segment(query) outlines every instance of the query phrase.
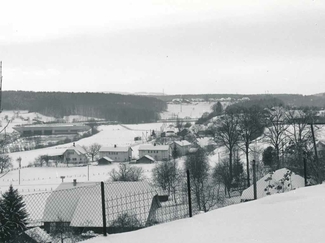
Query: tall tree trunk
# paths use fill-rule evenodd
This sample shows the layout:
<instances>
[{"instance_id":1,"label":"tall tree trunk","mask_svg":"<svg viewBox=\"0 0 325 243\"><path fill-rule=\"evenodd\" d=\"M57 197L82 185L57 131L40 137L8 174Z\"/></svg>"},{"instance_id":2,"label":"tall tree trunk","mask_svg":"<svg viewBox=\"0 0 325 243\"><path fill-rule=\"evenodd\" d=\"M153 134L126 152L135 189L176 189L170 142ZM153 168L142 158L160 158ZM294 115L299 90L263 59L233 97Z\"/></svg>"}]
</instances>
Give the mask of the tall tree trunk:
<instances>
[{"instance_id":1,"label":"tall tree trunk","mask_svg":"<svg viewBox=\"0 0 325 243\"><path fill-rule=\"evenodd\" d=\"M246 142L245 147L246 160L247 172L247 186L250 187L250 178L249 163L249 144L247 143Z\"/></svg>"},{"instance_id":2,"label":"tall tree trunk","mask_svg":"<svg viewBox=\"0 0 325 243\"><path fill-rule=\"evenodd\" d=\"M232 147L229 151L229 171L230 179L230 183L232 183L233 176L233 172L232 163L233 152Z\"/></svg>"}]
</instances>

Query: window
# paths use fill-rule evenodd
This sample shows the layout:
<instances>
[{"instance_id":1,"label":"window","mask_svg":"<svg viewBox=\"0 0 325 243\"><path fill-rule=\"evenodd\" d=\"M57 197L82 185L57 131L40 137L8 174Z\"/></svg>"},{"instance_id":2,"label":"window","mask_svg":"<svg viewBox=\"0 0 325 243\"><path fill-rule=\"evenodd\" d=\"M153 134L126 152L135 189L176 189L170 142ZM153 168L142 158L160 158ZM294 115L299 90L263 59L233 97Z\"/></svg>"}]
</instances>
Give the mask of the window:
<instances>
[{"instance_id":1,"label":"window","mask_svg":"<svg viewBox=\"0 0 325 243\"><path fill-rule=\"evenodd\" d=\"M73 158L73 161L76 161L77 159L78 158Z\"/></svg>"}]
</instances>

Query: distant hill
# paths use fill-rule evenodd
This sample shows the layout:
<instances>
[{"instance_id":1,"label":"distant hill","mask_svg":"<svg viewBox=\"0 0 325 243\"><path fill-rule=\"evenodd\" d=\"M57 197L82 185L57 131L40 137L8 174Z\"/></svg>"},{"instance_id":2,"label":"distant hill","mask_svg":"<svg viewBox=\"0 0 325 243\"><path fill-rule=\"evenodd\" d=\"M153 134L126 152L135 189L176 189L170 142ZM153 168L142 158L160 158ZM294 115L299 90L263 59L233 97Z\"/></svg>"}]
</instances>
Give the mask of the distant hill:
<instances>
[{"instance_id":1,"label":"distant hill","mask_svg":"<svg viewBox=\"0 0 325 243\"><path fill-rule=\"evenodd\" d=\"M93 93L45 92L13 91L4 91L2 98L2 109L7 110L28 110L34 112L38 112L44 115L57 117L59 118L70 115L80 115L90 117L102 118L113 121L117 121L123 123L133 123L152 122L157 120L161 117L159 114L167 109L167 106L165 102L154 97L141 96L135 95L126 95L107 93Z\"/></svg>"},{"instance_id":2,"label":"distant hill","mask_svg":"<svg viewBox=\"0 0 325 243\"><path fill-rule=\"evenodd\" d=\"M253 95L235 94L200 94L166 95L162 95L154 96L157 98L167 102L176 99L180 98L187 99L196 99L200 98L201 99L208 100L212 98L217 99L226 98L230 98L235 100L240 99L246 97L252 100L262 99L267 98L277 98L283 101L285 105L293 106L297 107L302 106L310 106L321 107L325 108L325 93L321 93L323 94L311 95L289 94L257 94Z\"/></svg>"}]
</instances>

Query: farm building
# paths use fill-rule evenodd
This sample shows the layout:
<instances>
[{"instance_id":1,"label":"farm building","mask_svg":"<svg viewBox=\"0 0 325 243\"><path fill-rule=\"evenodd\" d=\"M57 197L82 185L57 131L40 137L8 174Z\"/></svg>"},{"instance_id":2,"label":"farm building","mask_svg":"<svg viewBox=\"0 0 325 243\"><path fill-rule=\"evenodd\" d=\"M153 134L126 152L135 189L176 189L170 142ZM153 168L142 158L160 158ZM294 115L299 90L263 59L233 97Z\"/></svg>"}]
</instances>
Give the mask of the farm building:
<instances>
[{"instance_id":1,"label":"farm building","mask_svg":"<svg viewBox=\"0 0 325 243\"><path fill-rule=\"evenodd\" d=\"M87 153L80 145L76 145L74 142L73 145L67 148L64 148L54 149L47 154L43 156L45 160L45 156L46 157L48 158L46 159L60 161L61 163L74 164L84 164L88 163L89 159L88 161Z\"/></svg>"},{"instance_id":2,"label":"farm building","mask_svg":"<svg viewBox=\"0 0 325 243\"><path fill-rule=\"evenodd\" d=\"M103 225L102 216L102 207L100 183L92 182L78 182L74 181L73 183L61 183L57 189L51 193L46 202L43 216L44 228L49 234L54 231L59 227L64 227L69 226L81 230L92 230L101 234ZM143 227L151 222L156 220L156 211L161 206L159 201L157 192L150 186L148 182L142 181L140 182L108 182L104 183L105 191L106 217L107 227L108 233L118 232L120 229L114 223L123 215L127 214L132 215L136 215L139 222L139 228ZM144 198L144 192L147 192Z\"/></svg>"},{"instance_id":3,"label":"farm building","mask_svg":"<svg viewBox=\"0 0 325 243\"><path fill-rule=\"evenodd\" d=\"M61 123L63 124L42 124L34 125L16 126L12 128L16 130L17 131L23 136L45 135L50 135L71 134L76 134L88 132L91 132L91 127L87 125L81 124L65 123Z\"/></svg>"},{"instance_id":4,"label":"farm building","mask_svg":"<svg viewBox=\"0 0 325 243\"><path fill-rule=\"evenodd\" d=\"M176 148L178 155L182 156L186 155L189 151L190 147L191 149L192 144L186 140L182 140L180 141L174 141L174 146L176 146Z\"/></svg>"},{"instance_id":5,"label":"farm building","mask_svg":"<svg viewBox=\"0 0 325 243\"><path fill-rule=\"evenodd\" d=\"M107 165L112 163L114 161L108 157L105 156L105 157L100 158L98 161L98 165Z\"/></svg>"},{"instance_id":6,"label":"farm building","mask_svg":"<svg viewBox=\"0 0 325 243\"><path fill-rule=\"evenodd\" d=\"M99 156L102 157L106 157L104 156L111 158L113 161L118 162L123 162L130 161L132 157L132 148L130 147L122 147L115 145L112 147L101 147L99 151Z\"/></svg>"},{"instance_id":7,"label":"farm building","mask_svg":"<svg viewBox=\"0 0 325 243\"><path fill-rule=\"evenodd\" d=\"M159 145L153 144L155 145L149 144L145 144L147 145L140 145L139 148L139 158L141 158L146 155L148 155L155 159L155 161L165 161L170 159L171 157L171 149L169 145Z\"/></svg>"},{"instance_id":8,"label":"farm building","mask_svg":"<svg viewBox=\"0 0 325 243\"><path fill-rule=\"evenodd\" d=\"M137 160L136 163L154 163L155 161L155 159L148 155L146 155L142 157Z\"/></svg>"}]
</instances>

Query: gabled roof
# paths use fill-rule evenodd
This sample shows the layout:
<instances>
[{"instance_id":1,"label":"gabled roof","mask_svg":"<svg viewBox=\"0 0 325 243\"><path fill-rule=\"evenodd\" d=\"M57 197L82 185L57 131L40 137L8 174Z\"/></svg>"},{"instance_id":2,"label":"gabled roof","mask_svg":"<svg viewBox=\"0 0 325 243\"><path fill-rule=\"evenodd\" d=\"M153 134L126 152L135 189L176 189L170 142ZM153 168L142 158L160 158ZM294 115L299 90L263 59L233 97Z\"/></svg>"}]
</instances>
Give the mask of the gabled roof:
<instances>
[{"instance_id":1,"label":"gabled roof","mask_svg":"<svg viewBox=\"0 0 325 243\"><path fill-rule=\"evenodd\" d=\"M182 146L188 146L192 144L186 140L182 140L180 141L174 141L177 145Z\"/></svg>"},{"instance_id":2,"label":"gabled roof","mask_svg":"<svg viewBox=\"0 0 325 243\"><path fill-rule=\"evenodd\" d=\"M107 221L107 226L111 225L121 214L128 213L136 215L138 220L144 226L147 221L153 200L157 200L159 204L158 198L154 198L158 193L146 182L140 181L142 182L121 182L105 183L105 198ZM70 226L77 227L82 227L86 226L91 227L102 227L102 219L101 210L102 206L101 201L100 194L94 195L85 194L81 196L72 218Z\"/></svg>"},{"instance_id":3,"label":"gabled roof","mask_svg":"<svg viewBox=\"0 0 325 243\"><path fill-rule=\"evenodd\" d=\"M102 160L100 159L105 159L107 161L111 162L115 161L110 158L106 156L103 157L99 159Z\"/></svg>"},{"instance_id":4,"label":"gabled roof","mask_svg":"<svg viewBox=\"0 0 325 243\"><path fill-rule=\"evenodd\" d=\"M143 158L146 158L152 161L155 161L155 159L148 155L144 155L144 156L138 159L139 160Z\"/></svg>"},{"instance_id":5,"label":"gabled roof","mask_svg":"<svg viewBox=\"0 0 325 243\"><path fill-rule=\"evenodd\" d=\"M62 183L50 196L47 200L44 212L43 219L44 222L56 222L60 221L65 222L71 222L70 226L81 227L85 226L94 227L102 227L101 196L100 184L95 182L87 183L78 182L76 186L71 183ZM152 202L157 192L152 188L148 182L142 181L136 182L105 182L105 196L107 220L107 225L111 224L113 220L117 218L121 212L132 212L140 215L139 218L145 222L148 217Z\"/></svg>"},{"instance_id":6,"label":"gabled roof","mask_svg":"<svg viewBox=\"0 0 325 243\"><path fill-rule=\"evenodd\" d=\"M115 147L101 147L99 151L100 152L128 152L130 148L132 151L132 148L130 147L117 146Z\"/></svg>"},{"instance_id":7,"label":"gabled roof","mask_svg":"<svg viewBox=\"0 0 325 243\"><path fill-rule=\"evenodd\" d=\"M163 151L168 150L170 149L169 145L157 145L155 146L151 144L143 144L145 145L140 145L139 147L139 151L142 150L161 150Z\"/></svg>"},{"instance_id":8,"label":"gabled roof","mask_svg":"<svg viewBox=\"0 0 325 243\"><path fill-rule=\"evenodd\" d=\"M87 154L87 153L84 148L79 145L73 145L75 146L71 146L65 150L74 150L78 155L83 154Z\"/></svg>"}]
</instances>

